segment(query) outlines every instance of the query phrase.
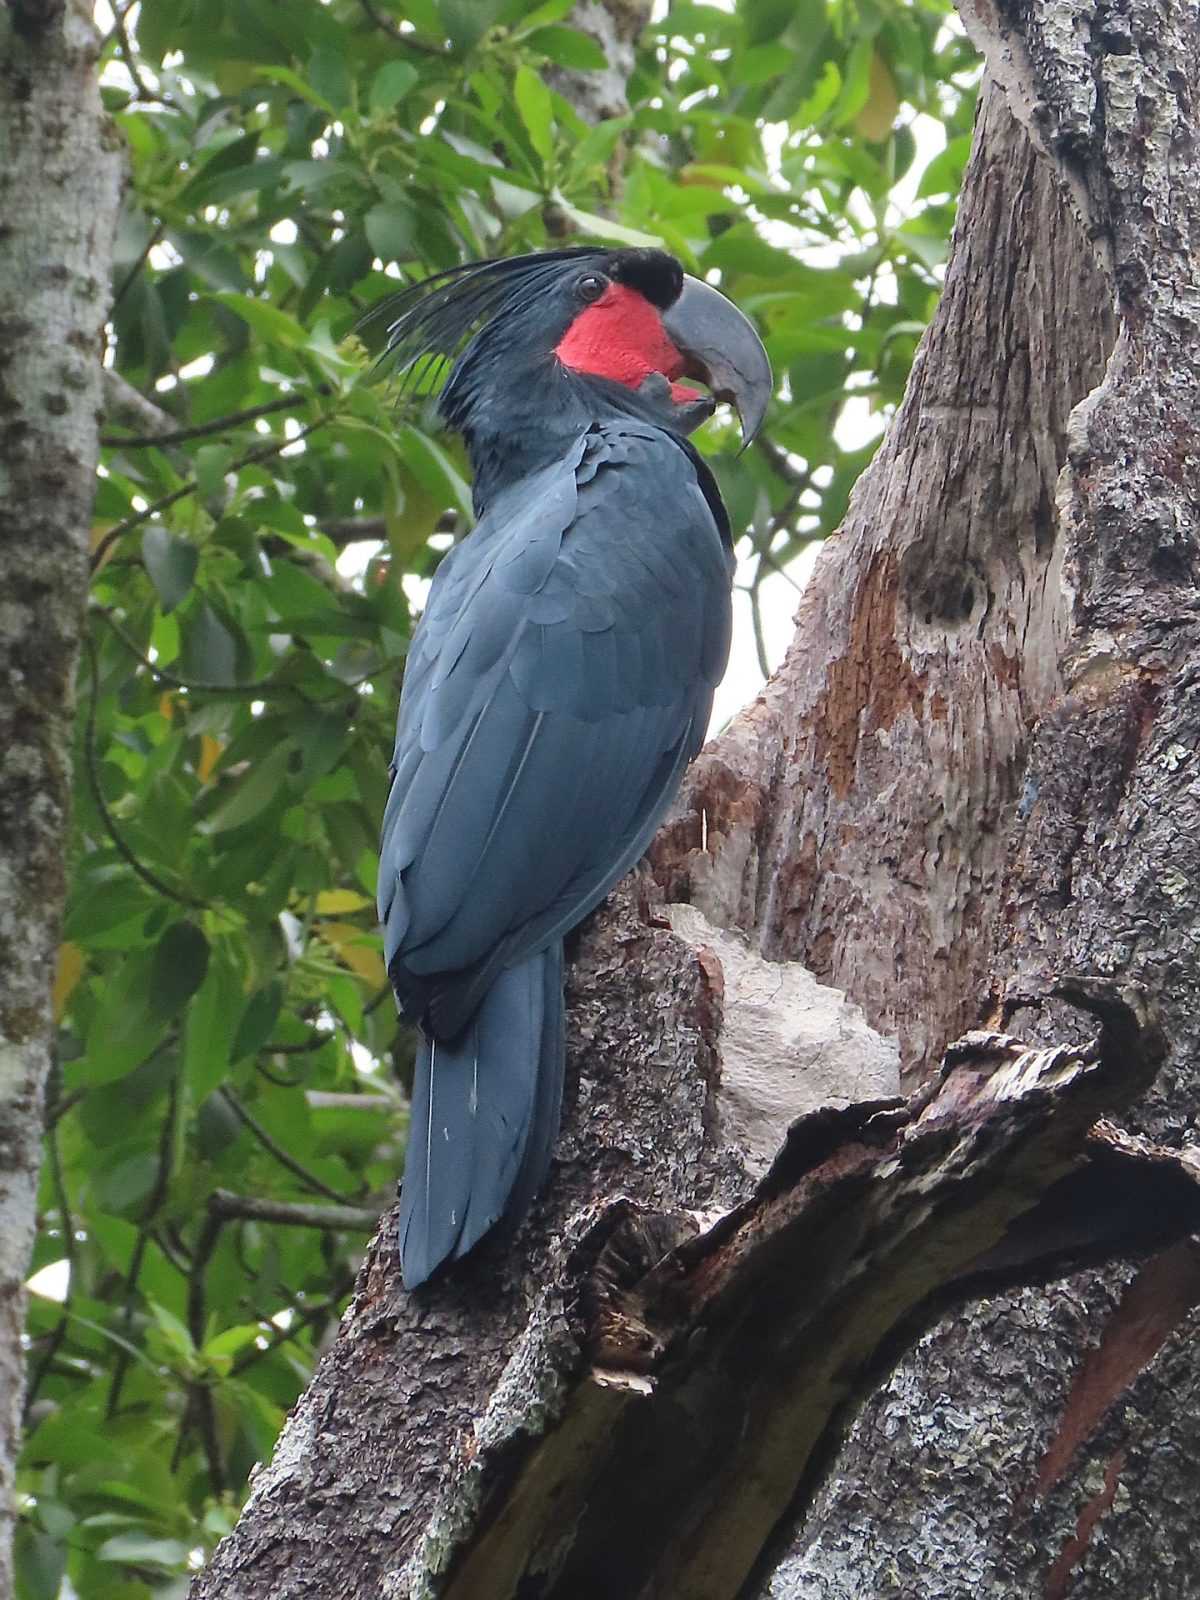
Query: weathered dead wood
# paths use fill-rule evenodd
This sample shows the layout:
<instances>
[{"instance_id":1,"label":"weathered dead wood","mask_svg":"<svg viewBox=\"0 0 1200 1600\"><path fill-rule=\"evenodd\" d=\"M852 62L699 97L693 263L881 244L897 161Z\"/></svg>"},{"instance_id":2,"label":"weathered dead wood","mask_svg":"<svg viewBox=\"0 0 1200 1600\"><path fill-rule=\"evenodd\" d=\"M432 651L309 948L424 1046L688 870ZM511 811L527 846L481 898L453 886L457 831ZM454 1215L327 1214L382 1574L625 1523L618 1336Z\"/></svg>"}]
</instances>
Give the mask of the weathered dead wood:
<instances>
[{"instance_id":1,"label":"weathered dead wood","mask_svg":"<svg viewBox=\"0 0 1200 1600\"><path fill-rule=\"evenodd\" d=\"M847 1419L937 1307L983 1286L1066 1266L1074 1249L1102 1256L1133 1246L1127 1218L1117 1208L1067 1243L1082 1190L1120 1170L1126 1192L1136 1193L1150 1166L1156 1170L1154 1237L1180 1238L1200 1223L1198 1173L1167 1154L1136 1149L1094 1124L1099 1112L1144 1090L1163 1055L1163 1041L1139 1002L1096 986L1086 999L1105 1019L1096 1045L1030 1050L1004 1035L970 1034L948 1052L935 1087L913 1100L861 1104L800 1119L751 1198L706 1228L687 1216L658 1219L662 1237L685 1235L646 1272L639 1262L647 1221L621 1202L576 1220L568 1250L473 1435L463 1438L438 1511L399 1581L384 1592L458 1600L499 1600L535 1593L544 1600L686 1595L691 1600L729 1600L738 1594L783 1514L795 1515L835 1452Z\"/></svg>"},{"instance_id":2,"label":"weathered dead wood","mask_svg":"<svg viewBox=\"0 0 1200 1600\"><path fill-rule=\"evenodd\" d=\"M1125 0L1113 6L1058 0L971 0L962 14L1044 177L1059 186L1095 256L1097 306L1116 305L1119 335L1101 379L1071 415L1056 493L1060 685L1027 745L1018 802L1007 814L1001 889L991 921L993 1021L1043 1042L1070 1037L1071 1014L1050 995L1053 972L1067 965L1133 981L1158 997L1173 1044L1172 1057L1129 1120L1136 1133L1190 1161L1200 1083L1200 789L1194 774L1200 742L1200 361L1200 138L1200 10L1193 0ZM1048 1294L1030 1290L986 1302L941 1327L900 1367L861 1420L793 1550L759 1591L773 1600L897 1600L915 1584L932 1600L986 1593L990 1599L1159 1600L1200 1593L1200 1555L1193 1535L1200 1455L1200 1367L1195 1360L1200 1284L1193 1247L1183 1243L1138 1268L1078 1274ZM1081 1196L1075 1226L1101 1222L1114 1197L1099 1181ZM1036 250L1051 271L1061 238L1047 235Z\"/></svg>"},{"instance_id":3,"label":"weathered dead wood","mask_svg":"<svg viewBox=\"0 0 1200 1600\"><path fill-rule=\"evenodd\" d=\"M698 761L654 860L669 900L692 900L714 924L740 928L773 961L797 960L862 1005L872 1026L899 1038L906 1085L935 1068L947 1041L978 1021L995 926L1004 904L1007 823L1020 797L1032 731L1062 690L1060 657L1067 624L1055 496L1071 412L1100 379L1113 336L1111 292L1073 207L993 82L985 81L942 300L917 356L903 403L875 459L856 486L843 527L825 545L800 603L793 645L764 694Z\"/></svg>"},{"instance_id":4,"label":"weathered dead wood","mask_svg":"<svg viewBox=\"0 0 1200 1600\"><path fill-rule=\"evenodd\" d=\"M931 1318L964 1296L1182 1237L1200 1225L1198 1173L1169 1153L1132 1145L1096 1120L1144 1090L1163 1055L1163 1040L1139 996L1076 982L1070 993L1103 1021L1097 1044L1033 1050L1002 1034L972 1034L948 1051L937 1081L908 1103L894 1098L811 1112L793 1124L781 1152L744 1201L714 1218L692 1212L654 1213L628 1200L597 1199L562 1230L508 1359L479 1389L478 1410L447 1450L440 1428L439 1483L429 1497L412 1454L395 1459L393 1481L377 1484L372 1522L391 1504L389 1547L375 1549L368 1586L360 1547L343 1542L336 1562L328 1542L354 1513L343 1457L325 1476L322 1417L304 1404L288 1426L275 1461L258 1475L243 1529L268 1537L227 1542L197 1589L227 1596L328 1594L333 1571L356 1574L344 1593L488 1600L536 1594L540 1600L682 1595L707 1600L738 1595L780 1523L795 1518L830 1464L849 1418ZM459 1307L499 1306L495 1273L397 1301L390 1231L374 1242L335 1353L362 1400L365 1385L403 1441L413 1408L439 1407L439 1366L462 1382L450 1333ZM1080 1198L1098 1183L1146 1201L1137 1210L1115 1205L1080 1228ZM437 1354L419 1389L404 1388L415 1339L429 1341ZM312 1524L308 1558L298 1561L297 1512ZM351 1398L326 1371L325 1397ZM414 1501L426 1509L423 1525L409 1521ZM280 1522L290 1530L283 1544L269 1537ZM362 1444L378 1465L377 1440Z\"/></svg>"}]
</instances>

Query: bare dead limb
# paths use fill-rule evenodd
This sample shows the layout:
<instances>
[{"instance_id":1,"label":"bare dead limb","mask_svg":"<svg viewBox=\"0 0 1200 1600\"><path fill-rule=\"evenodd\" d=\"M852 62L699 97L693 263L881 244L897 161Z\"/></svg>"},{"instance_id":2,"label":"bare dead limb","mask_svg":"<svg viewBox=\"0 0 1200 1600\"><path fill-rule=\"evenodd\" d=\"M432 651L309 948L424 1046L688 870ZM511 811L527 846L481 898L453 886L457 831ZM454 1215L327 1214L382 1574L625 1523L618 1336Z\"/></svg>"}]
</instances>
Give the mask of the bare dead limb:
<instances>
[{"instance_id":1,"label":"bare dead limb","mask_svg":"<svg viewBox=\"0 0 1200 1600\"><path fill-rule=\"evenodd\" d=\"M1102 1012L1102 1033L1091 1046L1030 1049L1002 1034L972 1033L948 1050L935 1088L912 1100L868 1103L802 1117L751 1198L707 1227L688 1215L648 1217L621 1201L578 1219L556 1281L542 1298L473 1438L466 1439L441 1503L396 1592L458 1600L504 1600L530 1590L546 1600L654 1593L729 1600L738 1594L781 1518L795 1519L836 1449L848 1419L938 1307L1007 1278L1063 1269L1084 1246L1092 1259L1132 1247L1121 1206L1093 1214L1086 1241L1073 1233L1080 1191L1118 1180L1123 1196L1145 1193L1156 1237L1181 1237L1200 1223L1200 1189L1194 1169L1170 1153L1136 1148L1095 1119L1145 1089L1163 1053L1162 1038L1139 997L1096 988L1090 1004ZM646 1241L673 1237L671 1247L646 1271Z\"/></svg>"}]
</instances>

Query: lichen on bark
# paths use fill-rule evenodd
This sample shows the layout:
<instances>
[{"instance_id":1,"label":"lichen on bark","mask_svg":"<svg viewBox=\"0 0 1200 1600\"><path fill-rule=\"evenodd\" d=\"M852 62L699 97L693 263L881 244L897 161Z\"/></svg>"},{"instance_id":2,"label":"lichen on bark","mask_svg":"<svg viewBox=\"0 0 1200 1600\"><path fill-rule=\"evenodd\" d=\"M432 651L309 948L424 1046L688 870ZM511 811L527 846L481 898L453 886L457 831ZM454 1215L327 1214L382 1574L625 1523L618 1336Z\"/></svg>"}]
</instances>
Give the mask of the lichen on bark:
<instances>
[{"instance_id":1,"label":"lichen on bark","mask_svg":"<svg viewBox=\"0 0 1200 1600\"><path fill-rule=\"evenodd\" d=\"M74 678L86 596L88 539L98 445L101 339L108 308L108 272L119 188L119 159L99 99L95 75L98 37L84 8L24 5L0 10L0 462L0 844L0 1593L12 1593L10 1561L13 1477L23 1390L23 1289L33 1237L42 1129L42 1098L53 1055L50 993L57 955L63 896Z\"/></svg>"}]
</instances>

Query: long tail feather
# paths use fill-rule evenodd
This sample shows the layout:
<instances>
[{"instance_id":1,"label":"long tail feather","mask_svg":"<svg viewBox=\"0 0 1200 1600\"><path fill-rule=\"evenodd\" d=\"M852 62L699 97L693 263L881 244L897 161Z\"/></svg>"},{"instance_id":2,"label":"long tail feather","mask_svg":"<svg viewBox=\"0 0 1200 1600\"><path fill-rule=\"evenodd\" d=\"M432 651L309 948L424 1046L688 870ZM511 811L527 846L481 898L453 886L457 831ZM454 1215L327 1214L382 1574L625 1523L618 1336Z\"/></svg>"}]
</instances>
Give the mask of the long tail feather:
<instances>
[{"instance_id":1,"label":"long tail feather","mask_svg":"<svg viewBox=\"0 0 1200 1600\"><path fill-rule=\"evenodd\" d=\"M527 1141L506 1211L506 1218L514 1227L526 1214L548 1171L560 1125L565 1059L565 1022L563 992L563 948L561 940L557 940L539 957L544 996L539 1062L533 1109Z\"/></svg>"},{"instance_id":2,"label":"long tail feather","mask_svg":"<svg viewBox=\"0 0 1200 1600\"><path fill-rule=\"evenodd\" d=\"M468 1026L452 1041L421 1039L417 1057L399 1225L404 1282L410 1290L426 1280L445 1260L464 1256L503 1216L510 1227L520 1221L546 1173L558 1127L563 1075L562 948L560 942L500 973Z\"/></svg>"}]
</instances>

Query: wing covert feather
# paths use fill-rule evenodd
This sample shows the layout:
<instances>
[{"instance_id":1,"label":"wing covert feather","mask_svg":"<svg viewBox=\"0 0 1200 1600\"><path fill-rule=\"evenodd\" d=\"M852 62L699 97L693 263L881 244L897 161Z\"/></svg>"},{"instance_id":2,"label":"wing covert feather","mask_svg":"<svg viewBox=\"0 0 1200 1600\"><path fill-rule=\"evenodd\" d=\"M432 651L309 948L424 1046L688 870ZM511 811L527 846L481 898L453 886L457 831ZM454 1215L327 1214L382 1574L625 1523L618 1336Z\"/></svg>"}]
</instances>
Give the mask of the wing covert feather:
<instances>
[{"instance_id":1,"label":"wing covert feather","mask_svg":"<svg viewBox=\"0 0 1200 1600\"><path fill-rule=\"evenodd\" d=\"M406 668L381 856L380 899L389 961L427 984L446 979L475 993L477 979L532 952L585 915L643 851L703 733L728 651L731 559L684 448L649 424L603 424L584 436L570 459L525 480L491 506L474 533L442 562Z\"/></svg>"}]
</instances>

